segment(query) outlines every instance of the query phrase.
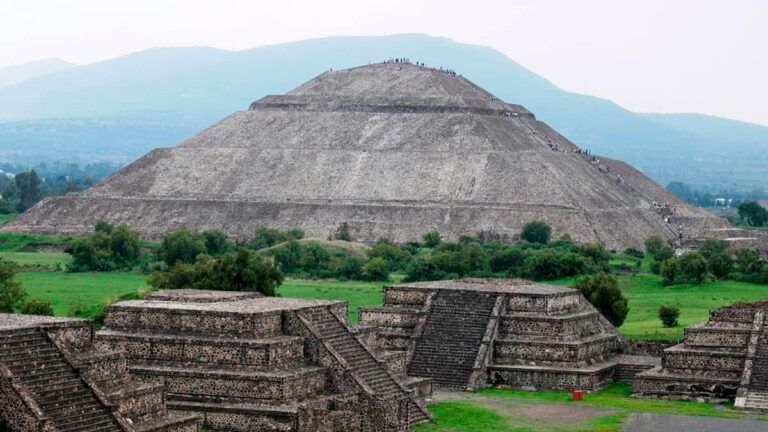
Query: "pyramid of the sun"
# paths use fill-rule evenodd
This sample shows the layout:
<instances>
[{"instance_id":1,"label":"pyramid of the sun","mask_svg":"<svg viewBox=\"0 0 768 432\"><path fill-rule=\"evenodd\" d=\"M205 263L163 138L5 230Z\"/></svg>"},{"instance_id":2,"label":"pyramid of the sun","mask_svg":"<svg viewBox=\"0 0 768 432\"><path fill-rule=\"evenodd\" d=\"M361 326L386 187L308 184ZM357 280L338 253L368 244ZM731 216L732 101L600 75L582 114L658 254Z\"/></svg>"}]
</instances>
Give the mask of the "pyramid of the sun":
<instances>
[{"instance_id":1,"label":"pyramid of the sun","mask_svg":"<svg viewBox=\"0 0 768 432\"><path fill-rule=\"evenodd\" d=\"M98 185L82 193L46 199L2 230L71 234L89 232L97 219L125 223L151 238L184 225L195 228L219 228L236 237L249 237L258 226L301 228L310 235L325 236L346 222L356 240L373 240L383 235L397 241L411 240L434 228L450 239L483 231L514 237L529 220L543 220L553 226L555 235L568 233L577 241L603 241L610 249L636 245L652 234L675 238L681 228L685 236L724 225L708 212L687 206L638 171L623 162L586 154L520 105L506 104L459 75L417 65L386 63L324 73L285 95L263 97L246 111L237 112L174 148L157 148Z\"/></svg>"}]
</instances>

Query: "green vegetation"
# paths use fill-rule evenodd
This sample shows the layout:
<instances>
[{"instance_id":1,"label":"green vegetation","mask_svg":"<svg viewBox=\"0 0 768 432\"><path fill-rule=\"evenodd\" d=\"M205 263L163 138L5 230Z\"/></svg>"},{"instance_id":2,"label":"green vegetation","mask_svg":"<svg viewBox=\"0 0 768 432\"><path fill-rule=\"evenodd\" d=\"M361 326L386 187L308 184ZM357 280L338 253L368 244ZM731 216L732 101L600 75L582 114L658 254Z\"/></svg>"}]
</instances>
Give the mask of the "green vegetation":
<instances>
[{"instance_id":1,"label":"green vegetation","mask_svg":"<svg viewBox=\"0 0 768 432\"><path fill-rule=\"evenodd\" d=\"M278 295L285 297L289 297L347 301L349 305L349 319L352 324L358 324L358 312L360 307L375 306L382 305L382 291L383 283L377 282L348 281L346 282L286 279L277 291Z\"/></svg>"},{"instance_id":2,"label":"green vegetation","mask_svg":"<svg viewBox=\"0 0 768 432\"><path fill-rule=\"evenodd\" d=\"M0 225L2 225L8 222L15 220L18 215L14 213L7 213L9 214L0 213Z\"/></svg>"},{"instance_id":3,"label":"green vegetation","mask_svg":"<svg viewBox=\"0 0 768 432\"><path fill-rule=\"evenodd\" d=\"M19 313L24 314L31 315L54 316L54 312L52 306L51 301L47 300L35 299L30 299L21 304L19 308Z\"/></svg>"},{"instance_id":4,"label":"green vegetation","mask_svg":"<svg viewBox=\"0 0 768 432\"><path fill-rule=\"evenodd\" d=\"M135 293L146 289L146 275L127 272L103 272L69 273L51 271L47 272L23 272L18 274L15 280L22 285L30 297L50 301L56 316L65 316L72 306L80 306L93 311L94 314L110 300L127 293Z\"/></svg>"},{"instance_id":5,"label":"green vegetation","mask_svg":"<svg viewBox=\"0 0 768 432\"><path fill-rule=\"evenodd\" d=\"M0 259L4 259L15 263L23 268L36 266L54 269L64 268L72 259L71 255L63 252L59 253L27 252L0 252Z\"/></svg>"},{"instance_id":6,"label":"green vegetation","mask_svg":"<svg viewBox=\"0 0 768 432\"><path fill-rule=\"evenodd\" d=\"M680 313L679 307L672 305L662 305L659 309L658 315L664 327L674 327L678 326L678 321Z\"/></svg>"},{"instance_id":7,"label":"green vegetation","mask_svg":"<svg viewBox=\"0 0 768 432\"><path fill-rule=\"evenodd\" d=\"M0 260L0 313L13 313L26 295L24 288L15 279L18 269L14 263L6 261Z\"/></svg>"},{"instance_id":8,"label":"green vegetation","mask_svg":"<svg viewBox=\"0 0 768 432\"><path fill-rule=\"evenodd\" d=\"M739 217L743 220L747 222L749 226L760 227L768 223L768 210L759 205L755 200L750 202L745 202L739 205L738 210Z\"/></svg>"},{"instance_id":9,"label":"green vegetation","mask_svg":"<svg viewBox=\"0 0 768 432\"><path fill-rule=\"evenodd\" d=\"M0 252L22 252L26 251L33 252L42 246L61 246L62 248L68 243L69 239L65 237L33 234L0 233Z\"/></svg>"},{"instance_id":10,"label":"green vegetation","mask_svg":"<svg viewBox=\"0 0 768 432\"><path fill-rule=\"evenodd\" d=\"M498 432L563 432L568 431L619 432L630 415L637 413L677 414L744 419L750 414L731 409L728 405L703 403L688 401L674 401L631 398L631 385L624 383L616 383L598 392L587 394L584 401L578 402L572 401L570 392L560 391L541 391L531 392L518 390L484 389L474 394L457 394L450 400L438 402L429 407L435 418L429 423L416 426L413 430L424 432L491 431Z\"/></svg>"},{"instance_id":11,"label":"green vegetation","mask_svg":"<svg viewBox=\"0 0 768 432\"><path fill-rule=\"evenodd\" d=\"M574 283L573 287L579 290L590 303L608 319L614 326L619 327L625 320L628 313L627 299L622 293L618 285L618 277L600 272L594 276L584 276L580 278Z\"/></svg>"},{"instance_id":12,"label":"green vegetation","mask_svg":"<svg viewBox=\"0 0 768 432\"><path fill-rule=\"evenodd\" d=\"M130 270L137 264L140 257L140 247L137 233L129 230L126 225L113 226L101 221L96 224L94 234L87 236L72 239L67 247L66 252L72 255L72 260L68 266L68 270L73 272L96 271Z\"/></svg>"},{"instance_id":13,"label":"green vegetation","mask_svg":"<svg viewBox=\"0 0 768 432\"><path fill-rule=\"evenodd\" d=\"M532 243L538 243L545 244L549 242L551 231L551 227L542 221L535 221L527 223L524 227L521 234L521 238L526 241Z\"/></svg>"}]
</instances>

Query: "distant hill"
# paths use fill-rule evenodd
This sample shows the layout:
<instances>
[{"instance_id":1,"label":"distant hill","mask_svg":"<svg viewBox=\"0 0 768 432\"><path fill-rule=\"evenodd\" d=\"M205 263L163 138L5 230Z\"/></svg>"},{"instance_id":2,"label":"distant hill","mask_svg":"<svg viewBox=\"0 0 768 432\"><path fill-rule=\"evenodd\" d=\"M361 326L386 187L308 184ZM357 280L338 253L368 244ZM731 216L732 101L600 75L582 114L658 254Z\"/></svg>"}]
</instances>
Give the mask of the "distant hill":
<instances>
[{"instance_id":1,"label":"distant hill","mask_svg":"<svg viewBox=\"0 0 768 432\"><path fill-rule=\"evenodd\" d=\"M48 74L65 70L77 65L55 58L46 59L22 64L4 67L0 68L0 88L20 83L27 80L40 77Z\"/></svg>"},{"instance_id":2,"label":"distant hill","mask_svg":"<svg viewBox=\"0 0 768 432\"><path fill-rule=\"evenodd\" d=\"M390 57L404 57L454 69L508 102L522 104L571 140L595 152L628 161L659 182L682 181L695 185L750 187L768 183L768 141L763 138L768 131L765 127L703 116L685 116L633 113L606 99L567 92L491 48L454 42L448 39L421 35L399 35L382 37L333 37L256 48L236 52L204 47L150 49L100 63L76 67L0 89L0 133L0 160L33 161L56 156L56 148L68 149L59 156L118 157L129 161L151 148L171 145L234 111L246 109L251 102L267 94L283 93L324 71L380 61ZM130 123L148 121L142 126L137 125L131 145L121 145L121 136L108 128L88 125L113 118ZM170 133L161 126L166 121L176 132ZM48 144L29 146L33 142L57 144L52 150ZM31 123L44 118L57 120ZM718 130L714 136L704 130Z\"/></svg>"}]
</instances>

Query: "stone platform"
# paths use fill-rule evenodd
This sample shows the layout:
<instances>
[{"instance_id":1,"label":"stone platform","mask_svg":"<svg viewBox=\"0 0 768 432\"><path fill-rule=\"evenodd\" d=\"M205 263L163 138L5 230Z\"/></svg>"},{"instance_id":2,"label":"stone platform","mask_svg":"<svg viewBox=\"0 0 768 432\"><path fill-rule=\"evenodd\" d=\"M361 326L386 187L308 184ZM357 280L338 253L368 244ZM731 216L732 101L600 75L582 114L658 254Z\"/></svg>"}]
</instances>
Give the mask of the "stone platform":
<instances>
[{"instance_id":1,"label":"stone platform","mask_svg":"<svg viewBox=\"0 0 768 432\"><path fill-rule=\"evenodd\" d=\"M93 348L93 330L91 322L85 320L19 315L0 314L0 418L14 431L77 431L100 432L115 431L138 432L197 432L202 424L202 418L196 414L170 413L166 410L165 389L162 385L150 384L137 380L128 373L126 358L122 352L97 349Z\"/></svg>"},{"instance_id":2,"label":"stone platform","mask_svg":"<svg viewBox=\"0 0 768 432\"><path fill-rule=\"evenodd\" d=\"M204 416L206 429L213 431L335 431L339 430L390 431L407 430L411 424L427 420L426 400L431 394L430 381L406 379L400 358L373 352L364 342L362 333L352 330L346 322L347 304L343 302L266 297L244 293L181 290L155 293L144 300L119 302L107 308L105 326L95 337L97 347L129 353L128 369L146 385L162 386L167 389L168 405L172 412Z\"/></svg>"},{"instance_id":3,"label":"stone platform","mask_svg":"<svg viewBox=\"0 0 768 432\"><path fill-rule=\"evenodd\" d=\"M765 316L768 311L768 302L733 305L712 311L707 322L686 328L684 342L664 350L661 364L637 375L632 383L635 395L676 399L715 400L735 400L737 408L768 409L768 337L766 333Z\"/></svg>"},{"instance_id":4,"label":"stone platform","mask_svg":"<svg viewBox=\"0 0 768 432\"><path fill-rule=\"evenodd\" d=\"M576 290L513 279L464 279L460 280L413 283L385 287L383 307L361 309L360 324L373 329L369 337L372 345L380 350L402 352L406 360L408 376L431 377L440 387L472 390L489 385L521 388L597 390L612 381L617 364L616 355L623 341L617 331Z\"/></svg>"}]
</instances>

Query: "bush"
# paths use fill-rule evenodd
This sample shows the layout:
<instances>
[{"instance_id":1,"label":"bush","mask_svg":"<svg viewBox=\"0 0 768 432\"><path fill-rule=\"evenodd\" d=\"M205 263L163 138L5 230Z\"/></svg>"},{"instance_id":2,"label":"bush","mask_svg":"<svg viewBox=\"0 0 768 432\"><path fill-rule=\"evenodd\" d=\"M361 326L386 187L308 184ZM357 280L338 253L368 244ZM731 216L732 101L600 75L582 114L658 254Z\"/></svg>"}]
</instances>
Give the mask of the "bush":
<instances>
[{"instance_id":1,"label":"bush","mask_svg":"<svg viewBox=\"0 0 768 432\"><path fill-rule=\"evenodd\" d=\"M424 234L422 238L425 246L431 248L439 246L442 240L440 233L436 230L432 230Z\"/></svg>"},{"instance_id":2,"label":"bush","mask_svg":"<svg viewBox=\"0 0 768 432\"><path fill-rule=\"evenodd\" d=\"M26 295L26 292L19 282L15 282L14 278L18 271L17 266L13 263L0 258L0 313L12 313Z\"/></svg>"},{"instance_id":3,"label":"bush","mask_svg":"<svg viewBox=\"0 0 768 432\"><path fill-rule=\"evenodd\" d=\"M73 272L90 271L110 271L122 269L129 269L138 264L140 257L138 234L130 230L125 225L113 226L100 221L93 235L71 239L66 251L72 255L72 260L68 266L68 270Z\"/></svg>"},{"instance_id":4,"label":"bush","mask_svg":"<svg viewBox=\"0 0 768 432\"><path fill-rule=\"evenodd\" d=\"M206 247L204 239L200 234L185 227L183 227L178 230L164 236L159 251L159 255L168 266L172 266L179 262L184 263L194 263L198 255L206 253Z\"/></svg>"},{"instance_id":5,"label":"bush","mask_svg":"<svg viewBox=\"0 0 768 432\"><path fill-rule=\"evenodd\" d=\"M645 244L646 253L650 255L655 255L664 247L668 246L667 242L663 238L659 236L652 236L646 239Z\"/></svg>"},{"instance_id":6,"label":"bush","mask_svg":"<svg viewBox=\"0 0 768 432\"><path fill-rule=\"evenodd\" d=\"M597 267L598 268L604 271L608 271L608 265L611 258L610 252L606 250L602 244L596 243L583 243L574 248L574 252L585 257L591 258Z\"/></svg>"},{"instance_id":7,"label":"bush","mask_svg":"<svg viewBox=\"0 0 768 432\"><path fill-rule=\"evenodd\" d=\"M707 239L698 250L697 252L706 259L708 260L712 257L718 255L723 254L727 252L727 244L724 240L716 239Z\"/></svg>"},{"instance_id":8,"label":"bush","mask_svg":"<svg viewBox=\"0 0 768 432\"><path fill-rule=\"evenodd\" d=\"M32 315L49 316L53 316L54 313L51 302L48 300L36 299L31 299L21 304L18 311L22 314Z\"/></svg>"},{"instance_id":9,"label":"bush","mask_svg":"<svg viewBox=\"0 0 768 432\"><path fill-rule=\"evenodd\" d=\"M639 259L644 259L645 255L644 252L638 249L633 247L630 247L624 250L624 254L631 257Z\"/></svg>"},{"instance_id":10,"label":"bush","mask_svg":"<svg viewBox=\"0 0 768 432\"><path fill-rule=\"evenodd\" d=\"M367 252L369 259L378 258L384 259L388 264L390 269L396 271L405 269L408 265L412 257L410 253L396 245L387 239L379 239Z\"/></svg>"},{"instance_id":11,"label":"bush","mask_svg":"<svg viewBox=\"0 0 768 432\"><path fill-rule=\"evenodd\" d=\"M507 246L495 250L492 254L489 261L490 267L492 272L509 271L513 269L519 269L523 262L524 256L524 250L518 246Z\"/></svg>"},{"instance_id":12,"label":"bush","mask_svg":"<svg viewBox=\"0 0 768 432\"><path fill-rule=\"evenodd\" d=\"M287 274L292 274L301 268L301 262L303 251L301 244L295 240L291 240L282 247L276 248L270 252L271 253L276 263L281 270L282 271Z\"/></svg>"},{"instance_id":13,"label":"bush","mask_svg":"<svg viewBox=\"0 0 768 432\"><path fill-rule=\"evenodd\" d=\"M382 258L373 258L364 264L364 271L367 279L374 281L385 281L389 279L389 265L387 261Z\"/></svg>"},{"instance_id":14,"label":"bush","mask_svg":"<svg viewBox=\"0 0 768 432\"><path fill-rule=\"evenodd\" d=\"M202 231L200 234L201 235L206 249L206 253L212 256L218 256L227 253L234 249L235 245L224 232L214 229Z\"/></svg>"},{"instance_id":15,"label":"bush","mask_svg":"<svg viewBox=\"0 0 768 432\"><path fill-rule=\"evenodd\" d=\"M336 230L333 236L333 239L338 240L348 241L352 241L352 238L350 228L347 222L343 222Z\"/></svg>"},{"instance_id":16,"label":"bush","mask_svg":"<svg viewBox=\"0 0 768 432\"><path fill-rule=\"evenodd\" d=\"M707 279L707 262L702 256L694 252L684 254L678 258L670 258L661 265L662 285L683 284L701 284Z\"/></svg>"},{"instance_id":17,"label":"bush","mask_svg":"<svg viewBox=\"0 0 768 432\"><path fill-rule=\"evenodd\" d=\"M254 250L260 250L274 246L278 244L292 240L299 240L304 237L304 232L298 229L293 229L286 231L279 230L273 228L261 227L256 230L255 234L247 243L247 248Z\"/></svg>"},{"instance_id":18,"label":"bush","mask_svg":"<svg viewBox=\"0 0 768 432\"><path fill-rule=\"evenodd\" d=\"M523 228L521 235L522 239L530 243L539 243L544 244L548 243L551 232L551 227L542 221L534 221L526 224Z\"/></svg>"},{"instance_id":19,"label":"bush","mask_svg":"<svg viewBox=\"0 0 768 432\"><path fill-rule=\"evenodd\" d=\"M724 278L732 272L733 268L733 261L728 253L722 252L723 253L712 254L706 259L707 261L708 270L717 278Z\"/></svg>"},{"instance_id":20,"label":"bush","mask_svg":"<svg viewBox=\"0 0 768 432\"><path fill-rule=\"evenodd\" d=\"M426 281L447 279L449 275L434 263L431 257L419 256L414 259L409 265L406 270L406 276L404 280L407 282Z\"/></svg>"},{"instance_id":21,"label":"bush","mask_svg":"<svg viewBox=\"0 0 768 432\"><path fill-rule=\"evenodd\" d=\"M585 276L580 278L574 283L573 287L579 290L596 309L610 322L617 327L622 325L629 311L627 298L626 300L618 286L618 281L616 277L600 272L593 276Z\"/></svg>"},{"instance_id":22,"label":"bush","mask_svg":"<svg viewBox=\"0 0 768 432\"><path fill-rule=\"evenodd\" d=\"M535 280L549 280L586 273L593 269L589 260L584 257L572 252L566 252L553 249L527 250L521 269L517 272L512 272L509 276L518 276Z\"/></svg>"},{"instance_id":23,"label":"bush","mask_svg":"<svg viewBox=\"0 0 768 432\"><path fill-rule=\"evenodd\" d=\"M680 310L677 306L669 305L663 305L659 308L658 315L664 327L678 327L678 319L680 314Z\"/></svg>"},{"instance_id":24,"label":"bush","mask_svg":"<svg viewBox=\"0 0 768 432\"><path fill-rule=\"evenodd\" d=\"M166 272L156 272L150 275L147 283L157 289L173 289L188 288L214 290L257 291L268 296L274 295L276 289L283 281L283 274L270 262L244 248L223 255L220 259L215 259L207 255L200 254L193 265L179 261Z\"/></svg>"},{"instance_id":25,"label":"bush","mask_svg":"<svg viewBox=\"0 0 768 432\"><path fill-rule=\"evenodd\" d=\"M365 260L363 258L356 256L352 256L344 260L338 271L339 277L344 279L353 280L362 280L366 278Z\"/></svg>"},{"instance_id":26,"label":"bush","mask_svg":"<svg viewBox=\"0 0 768 432\"><path fill-rule=\"evenodd\" d=\"M94 229L95 232L101 232L106 234L110 234L114 228L114 226L105 221L101 220L100 220L96 222Z\"/></svg>"}]
</instances>

